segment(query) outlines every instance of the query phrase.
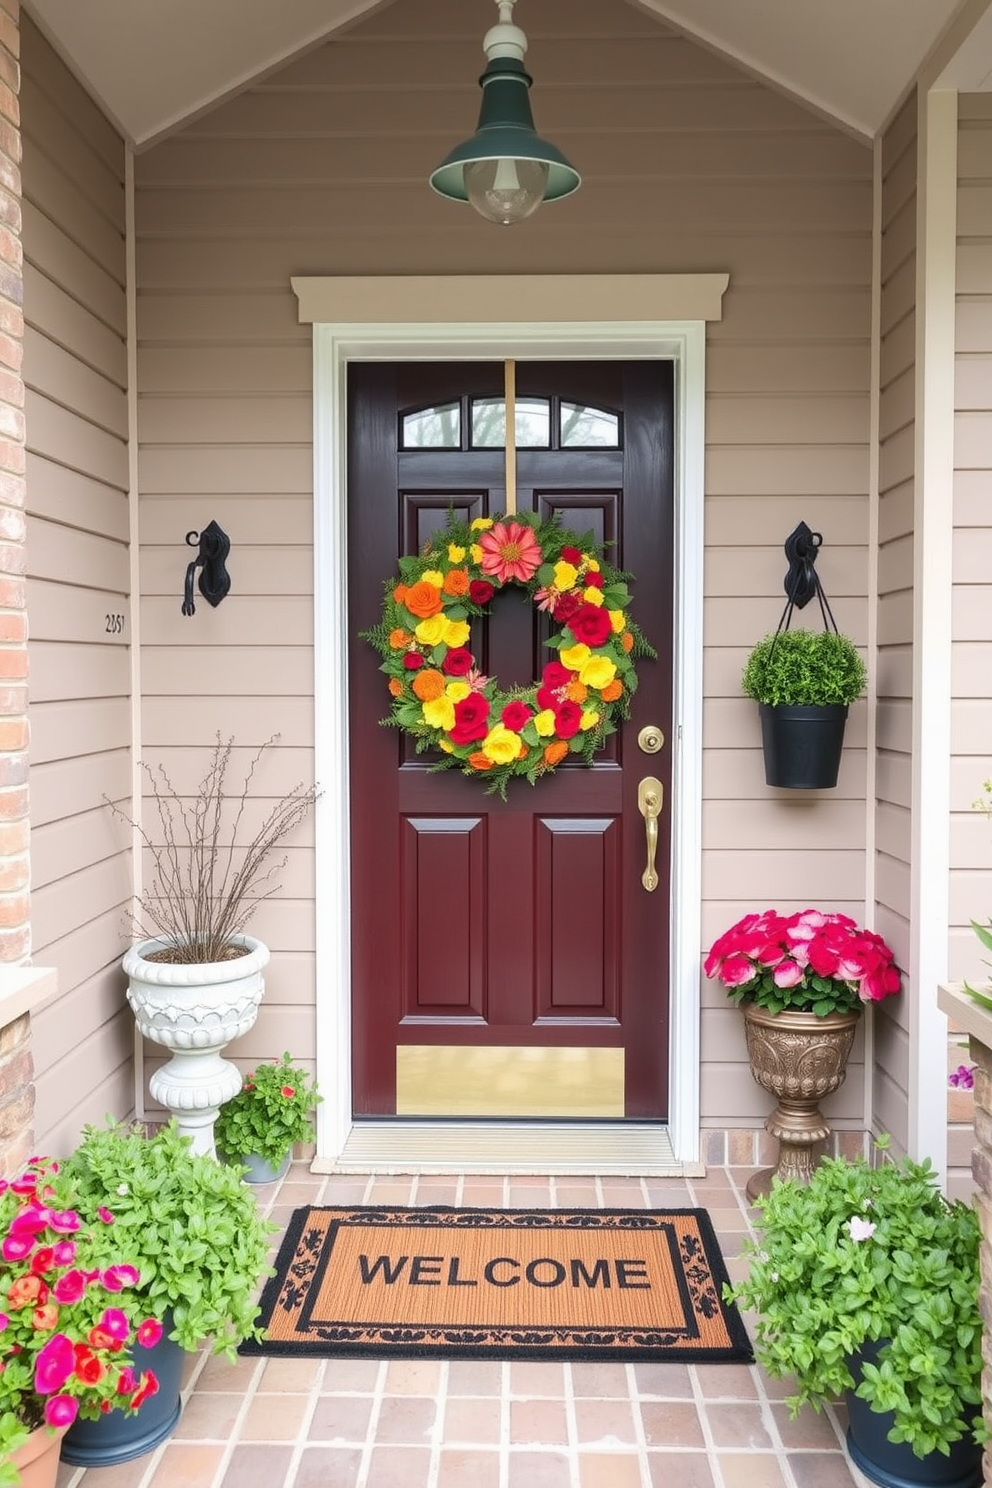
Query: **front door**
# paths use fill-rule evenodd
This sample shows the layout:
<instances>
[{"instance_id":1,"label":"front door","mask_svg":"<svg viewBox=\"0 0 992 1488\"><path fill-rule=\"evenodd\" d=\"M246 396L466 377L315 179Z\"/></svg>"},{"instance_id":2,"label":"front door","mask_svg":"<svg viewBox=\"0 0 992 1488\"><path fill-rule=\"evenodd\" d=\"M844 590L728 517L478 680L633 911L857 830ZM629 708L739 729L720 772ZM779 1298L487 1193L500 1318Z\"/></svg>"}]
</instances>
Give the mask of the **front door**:
<instances>
[{"instance_id":1,"label":"front door","mask_svg":"<svg viewBox=\"0 0 992 1488\"><path fill-rule=\"evenodd\" d=\"M511 780L505 802L455 770L437 772L398 729L380 727L390 702L376 654L357 634L379 623L384 583L397 575L400 554L417 552L454 510L467 521L506 510L504 364L352 363L348 389L348 585L352 631L349 680L351 787L354 1116L663 1119L667 1116L669 961L673 567L673 371L670 362L518 363L516 369L517 510L536 512L604 545L610 563L632 575L632 615L658 651L658 661L641 659L630 719L588 766L566 763L534 786ZM541 646L543 617L512 586L494 605L473 648L502 688L532 683L551 654ZM647 832L637 790L646 775L657 778L664 790L656 850L659 887L646 890Z\"/></svg>"}]
</instances>

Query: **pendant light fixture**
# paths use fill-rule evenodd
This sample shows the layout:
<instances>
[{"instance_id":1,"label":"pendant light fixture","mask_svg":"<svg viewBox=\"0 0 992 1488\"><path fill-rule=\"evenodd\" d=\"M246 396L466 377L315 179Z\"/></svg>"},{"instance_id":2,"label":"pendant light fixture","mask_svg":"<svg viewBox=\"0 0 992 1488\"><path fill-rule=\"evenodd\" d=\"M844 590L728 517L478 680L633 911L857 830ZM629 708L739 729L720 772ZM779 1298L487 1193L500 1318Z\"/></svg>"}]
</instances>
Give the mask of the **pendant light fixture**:
<instances>
[{"instance_id":1,"label":"pendant light fixture","mask_svg":"<svg viewBox=\"0 0 992 1488\"><path fill-rule=\"evenodd\" d=\"M528 94L532 79L525 70L523 60L527 47L526 35L511 19L516 0L496 0L500 18L483 39L488 66L479 81L483 91L478 126L475 135L456 146L430 176L430 185L442 196L469 203L487 220L508 225L530 216L543 200L556 200L577 190L581 177L556 147L536 134Z\"/></svg>"}]
</instances>

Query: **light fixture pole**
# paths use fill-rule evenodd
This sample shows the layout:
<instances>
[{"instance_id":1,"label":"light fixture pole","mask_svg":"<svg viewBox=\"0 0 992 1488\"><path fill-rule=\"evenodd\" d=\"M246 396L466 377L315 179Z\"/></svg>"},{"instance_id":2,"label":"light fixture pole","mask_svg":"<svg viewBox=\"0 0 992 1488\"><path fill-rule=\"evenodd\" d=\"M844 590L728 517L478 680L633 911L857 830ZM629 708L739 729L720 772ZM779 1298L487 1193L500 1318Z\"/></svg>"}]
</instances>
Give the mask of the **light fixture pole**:
<instances>
[{"instance_id":1,"label":"light fixture pole","mask_svg":"<svg viewBox=\"0 0 992 1488\"><path fill-rule=\"evenodd\" d=\"M527 48L526 34L511 19L516 0L496 0L500 21L486 33L483 44L488 66L480 79L482 98L477 133L455 147L430 176L430 185L442 196L470 203L487 220L508 225L530 216L543 201L563 198L576 190L582 179L558 148L536 134L528 95L532 80L522 62Z\"/></svg>"}]
</instances>

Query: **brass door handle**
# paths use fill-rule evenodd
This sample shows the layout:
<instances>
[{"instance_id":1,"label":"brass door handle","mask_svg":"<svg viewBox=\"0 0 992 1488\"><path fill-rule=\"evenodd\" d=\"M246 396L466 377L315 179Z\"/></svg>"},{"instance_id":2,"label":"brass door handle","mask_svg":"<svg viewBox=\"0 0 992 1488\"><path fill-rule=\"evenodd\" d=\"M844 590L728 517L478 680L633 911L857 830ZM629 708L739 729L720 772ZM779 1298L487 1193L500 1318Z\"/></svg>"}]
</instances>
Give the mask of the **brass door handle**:
<instances>
[{"instance_id":1,"label":"brass door handle","mask_svg":"<svg viewBox=\"0 0 992 1488\"><path fill-rule=\"evenodd\" d=\"M647 864L642 877L642 883L647 892L652 892L658 887L659 877L655 867L658 839L658 818L663 807L664 788L661 782L654 777L648 776L640 781L638 789L638 807L645 820L647 843Z\"/></svg>"}]
</instances>

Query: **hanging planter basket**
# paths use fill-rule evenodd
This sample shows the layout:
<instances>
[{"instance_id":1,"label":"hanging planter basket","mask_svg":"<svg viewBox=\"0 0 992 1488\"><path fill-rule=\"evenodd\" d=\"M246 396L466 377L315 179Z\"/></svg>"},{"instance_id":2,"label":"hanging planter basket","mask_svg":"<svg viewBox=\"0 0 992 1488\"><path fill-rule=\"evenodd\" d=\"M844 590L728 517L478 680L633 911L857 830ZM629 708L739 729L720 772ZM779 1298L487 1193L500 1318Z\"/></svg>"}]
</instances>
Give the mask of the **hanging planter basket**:
<instances>
[{"instance_id":1,"label":"hanging planter basket","mask_svg":"<svg viewBox=\"0 0 992 1488\"><path fill-rule=\"evenodd\" d=\"M759 703L766 785L776 788L810 790L831 789L837 784L849 703L864 690L865 666L849 638L840 634L813 563L823 538L801 522L787 540L784 548L791 565L785 580L787 601L776 631L754 647L744 672L743 690ZM804 608L814 596L818 600L823 622L823 632L789 628L795 610Z\"/></svg>"},{"instance_id":2,"label":"hanging planter basket","mask_svg":"<svg viewBox=\"0 0 992 1488\"><path fill-rule=\"evenodd\" d=\"M837 784L848 708L843 705L799 706L759 704L766 783L773 787L810 790L835 788Z\"/></svg>"}]
</instances>

